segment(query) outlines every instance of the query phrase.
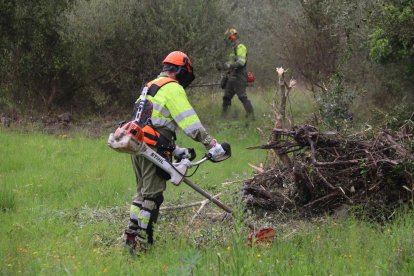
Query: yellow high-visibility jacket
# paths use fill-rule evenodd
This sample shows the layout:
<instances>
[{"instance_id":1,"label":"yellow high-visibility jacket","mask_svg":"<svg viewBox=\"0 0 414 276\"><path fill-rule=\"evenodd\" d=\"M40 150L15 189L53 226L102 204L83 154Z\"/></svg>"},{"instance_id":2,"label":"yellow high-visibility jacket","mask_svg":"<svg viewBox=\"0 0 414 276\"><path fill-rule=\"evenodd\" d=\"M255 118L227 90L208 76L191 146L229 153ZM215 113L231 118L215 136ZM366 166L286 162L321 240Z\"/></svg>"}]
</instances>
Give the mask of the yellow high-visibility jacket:
<instances>
[{"instance_id":1,"label":"yellow high-visibility jacket","mask_svg":"<svg viewBox=\"0 0 414 276\"><path fill-rule=\"evenodd\" d=\"M245 67L245 66L247 62L247 49L245 45L241 43L238 43L233 49L229 56L229 63L234 65L234 68L238 68Z\"/></svg>"},{"instance_id":2,"label":"yellow high-visibility jacket","mask_svg":"<svg viewBox=\"0 0 414 276\"><path fill-rule=\"evenodd\" d=\"M213 138L207 133L194 109L189 102L184 88L178 82L170 82L160 87L154 97L147 95L147 99L153 103L153 109L151 119L154 128L165 128L173 132L174 132L180 127L186 135L208 147ZM161 78L166 78L165 74L161 73L153 82L155 82Z\"/></svg>"}]
</instances>

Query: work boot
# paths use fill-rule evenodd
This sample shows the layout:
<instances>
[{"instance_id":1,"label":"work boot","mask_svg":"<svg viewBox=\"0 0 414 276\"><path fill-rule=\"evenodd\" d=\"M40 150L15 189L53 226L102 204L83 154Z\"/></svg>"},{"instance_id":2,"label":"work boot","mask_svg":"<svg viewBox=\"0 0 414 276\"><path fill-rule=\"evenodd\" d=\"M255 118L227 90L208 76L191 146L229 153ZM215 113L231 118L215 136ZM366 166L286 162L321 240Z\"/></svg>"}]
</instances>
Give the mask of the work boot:
<instances>
[{"instance_id":1,"label":"work boot","mask_svg":"<svg viewBox=\"0 0 414 276\"><path fill-rule=\"evenodd\" d=\"M141 235L141 231L128 228L128 229L125 230L125 235L126 237L125 242L126 246L129 250L130 254L136 254L144 250L146 250L147 246L147 242L146 238Z\"/></svg>"},{"instance_id":2,"label":"work boot","mask_svg":"<svg viewBox=\"0 0 414 276\"><path fill-rule=\"evenodd\" d=\"M139 242L137 238L138 234L138 233L136 230L128 229L126 230L125 231L125 235L126 237L125 242L126 246L131 254L138 249L139 249Z\"/></svg>"}]
</instances>

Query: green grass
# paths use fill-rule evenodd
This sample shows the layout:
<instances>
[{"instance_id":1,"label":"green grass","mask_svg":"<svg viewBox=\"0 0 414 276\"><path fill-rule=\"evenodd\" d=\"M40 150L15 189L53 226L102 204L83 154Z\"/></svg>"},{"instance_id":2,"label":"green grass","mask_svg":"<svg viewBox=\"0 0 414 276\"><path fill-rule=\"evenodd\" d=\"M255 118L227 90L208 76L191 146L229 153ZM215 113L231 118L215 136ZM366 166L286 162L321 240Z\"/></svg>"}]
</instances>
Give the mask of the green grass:
<instances>
[{"instance_id":1,"label":"green grass","mask_svg":"<svg viewBox=\"0 0 414 276\"><path fill-rule=\"evenodd\" d=\"M157 243L149 252L139 257L131 257L122 246L121 234L128 221L129 203L135 189L134 176L128 156L111 151L106 145L106 137L94 139L69 133L62 135L48 135L37 132L22 132L16 129L0 129L0 275L53 275L63 274L90 275L102 274L117 275L341 275L408 275L414 272L414 239L412 234L414 229L414 212L409 210L401 213L398 219L388 225L375 225L350 218L337 220L328 217L313 221L294 221L272 224L279 234L271 247L251 248L246 246L247 229L242 223L241 206L238 202L240 183L222 184L227 181L242 180L251 176L252 170L247 163L257 164L265 161L266 152L245 150L247 146L262 144L266 140L257 133L257 126L268 132L272 125L269 104L271 97L269 92L253 91L249 94L256 109L257 120L246 127L243 117L244 112L237 98L233 99L232 116L227 119L220 118L221 94L213 91L199 91L190 95L196 109L212 135L220 141L227 141L232 145L233 155L230 159L219 164L208 163L202 165L192 179L197 184L214 194L222 192L220 199L235 209L235 223L226 222L196 221L193 225L188 225L197 208L162 213L157 228ZM198 201L203 198L184 184L177 187L169 184L165 196L165 205L174 205ZM308 95L299 91L292 99L292 115L299 121L305 117L300 111L312 109ZM183 146L195 147L200 157L205 150L180 132L178 143ZM210 205L204 212L220 212L216 207Z\"/></svg>"}]
</instances>

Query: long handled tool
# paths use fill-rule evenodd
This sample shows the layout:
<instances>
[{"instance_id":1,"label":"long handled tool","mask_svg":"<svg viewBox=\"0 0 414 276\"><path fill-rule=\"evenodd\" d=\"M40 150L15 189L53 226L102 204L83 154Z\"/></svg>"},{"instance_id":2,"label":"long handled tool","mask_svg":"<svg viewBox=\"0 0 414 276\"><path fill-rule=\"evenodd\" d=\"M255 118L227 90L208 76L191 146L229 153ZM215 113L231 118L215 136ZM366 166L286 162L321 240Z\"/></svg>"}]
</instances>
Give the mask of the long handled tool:
<instances>
[{"instance_id":1,"label":"long handled tool","mask_svg":"<svg viewBox=\"0 0 414 276\"><path fill-rule=\"evenodd\" d=\"M207 192L202 189L195 184L187 178L184 178L183 181L185 183L193 189L211 201L219 207L225 211L230 214L232 213L232 210L226 205L220 201L215 198Z\"/></svg>"},{"instance_id":2,"label":"long handled tool","mask_svg":"<svg viewBox=\"0 0 414 276\"><path fill-rule=\"evenodd\" d=\"M186 175L188 168L198 166L208 160L214 162L220 162L228 159L231 155L231 149L229 144L225 143L221 144L224 150L224 154L222 156L213 158L211 154L207 153L202 159L196 162L192 162L186 158L182 159L179 163L172 163L160 155L142 141L138 141L133 138L137 135L128 135L128 129L122 128L113 133L110 134L108 140L108 146L116 151L126 153L139 155L143 156L162 169L170 175L172 184L177 185L183 182L225 211L230 214L232 214L232 210L226 205L198 186L187 178ZM251 231L249 237L249 244L255 243L258 245L265 243L271 243L275 236L275 231L271 228L263 228L255 231L253 224L248 224Z\"/></svg>"},{"instance_id":3,"label":"long handled tool","mask_svg":"<svg viewBox=\"0 0 414 276\"><path fill-rule=\"evenodd\" d=\"M250 232L248 238L248 245L251 246L255 243L258 247L264 244L271 244L275 237L275 230L272 228L261 228L256 230L253 224L249 223L246 225L250 228ZM223 210L230 214L232 214L231 208L215 198L210 194L204 190L199 187L187 178L185 176L182 181L193 189L215 204Z\"/></svg>"}]
</instances>

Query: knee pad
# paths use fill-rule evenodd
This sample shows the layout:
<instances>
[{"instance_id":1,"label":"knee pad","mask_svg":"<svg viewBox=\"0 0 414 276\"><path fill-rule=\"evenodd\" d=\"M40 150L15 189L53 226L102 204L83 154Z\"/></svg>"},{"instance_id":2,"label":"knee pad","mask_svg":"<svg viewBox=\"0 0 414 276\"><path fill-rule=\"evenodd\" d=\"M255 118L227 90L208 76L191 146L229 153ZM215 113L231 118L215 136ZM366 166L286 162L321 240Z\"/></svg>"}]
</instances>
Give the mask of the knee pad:
<instances>
[{"instance_id":1,"label":"knee pad","mask_svg":"<svg viewBox=\"0 0 414 276\"><path fill-rule=\"evenodd\" d=\"M132 224L133 229L135 226L138 225L138 216L141 210L143 202L138 200L134 200L131 205L130 208L130 221Z\"/></svg>"},{"instance_id":2,"label":"knee pad","mask_svg":"<svg viewBox=\"0 0 414 276\"><path fill-rule=\"evenodd\" d=\"M141 209L137 215L137 224L139 229L143 229L145 230L147 229L150 222L151 215L151 211L145 210L147 209Z\"/></svg>"},{"instance_id":3,"label":"knee pad","mask_svg":"<svg viewBox=\"0 0 414 276\"><path fill-rule=\"evenodd\" d=\"M144 200L140 209L136 217L137 217L138 227L142 229L146 229L154 223L156 223L158 216L160 207L163 202L164 198L162 194L154 198L144 198Z\"/></svg>"},{"instance_id":4,"label":"knee pad","mask_svg":"<svg viewBox=\"0 0 414 276\"><path fill-rule=\"evenodd\" d=\"M148 243L152 244L154 240L153 239L153 235L154 231L153 226L157 221L159 213L159 209L164 199L163 195L162 194L154 198L144 198L144 200L142 208L138 217L138 226L142 229L147 233Z\"/></svg>"}]
</instances>

